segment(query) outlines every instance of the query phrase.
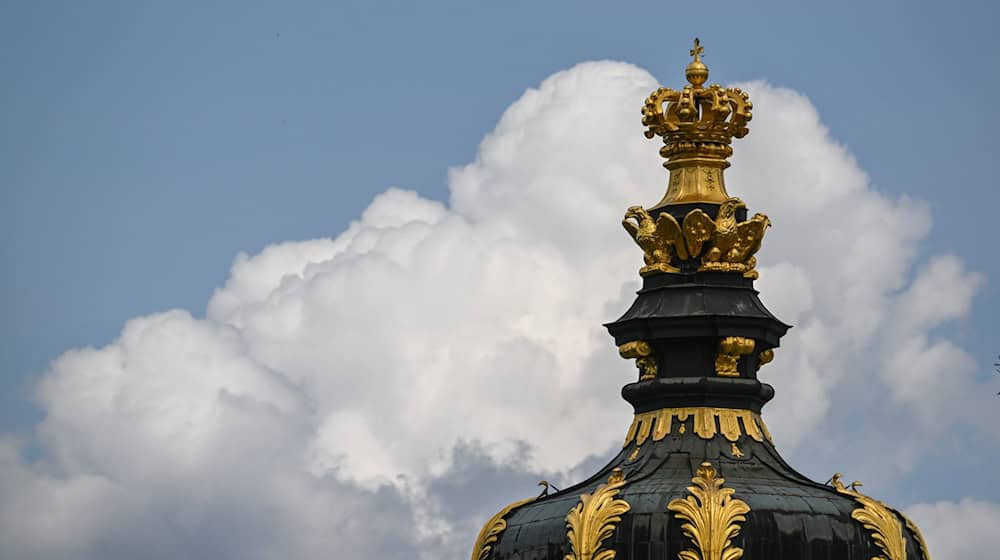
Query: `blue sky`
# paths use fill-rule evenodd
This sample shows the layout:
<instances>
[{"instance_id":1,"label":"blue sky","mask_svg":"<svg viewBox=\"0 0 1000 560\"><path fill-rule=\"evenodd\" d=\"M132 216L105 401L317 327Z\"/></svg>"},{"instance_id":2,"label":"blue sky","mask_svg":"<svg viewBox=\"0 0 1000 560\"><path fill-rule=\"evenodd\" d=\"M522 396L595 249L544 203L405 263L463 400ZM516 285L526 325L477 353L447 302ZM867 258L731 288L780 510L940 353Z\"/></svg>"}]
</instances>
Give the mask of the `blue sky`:
<instances>
[{"instance_id":1,"label":"blue sky","mask_svg":"<svg viewBox=\"0 0 1000 560\"><path fill-rule=\"evenodd\" d=\"M996 229L999 113L991 100L1000 83L1000 44L996 37L997 8L989 2L879 2L719 4L712 13L696 3L519 2L353 3L169 2L22 2L0 6L0 61L6 84L0 91L0 256L8 265L0 284L0 431L32 441L43 412L33 401L37 383L51 361L70 348L108 345L131 318L180 307L201 318L214 291L225 284L234 258L277 242L337 236L389 187L411 188L430 200L448 201L448 169L474 161L479 143L513 102L552 74L588 60L617 60L643 67L666 85L678 85L692 36L701 37L714 81L729 83L761 79L806 95L834 139L848 147L878 193L912 196L929 204L934 226L921 243L916 269L926 266L928 255L952 253L985 278L968 315L935 329L960 344L980 366L979 377L986 380L1000 348L995 319L1000 315ZM936 481L940 470L923 464L913 480ZM917 495L923 501L956 497L941 491Z\"/></svg>"},{"instance_id":2,"label":"blue sky","mask_svg":"<svg viewBox=\"0 0 1000 560\"><path fill-rule=\"evenodd\" d=\"M2 277L2 353L0 426L23 431L38 418L28 400L33 378L65 348L108 343L126 318L177 306L202 314L207 296L223 281L235 253L256 251L273 241L331 235L341 230L379 191L397 184L435 198L445 197L445 169L471 160L477 143L511 101L547 75L586 59L631 61L666 81L687 56L678 35L700 35L714 75L733 81L761 78L808 94L836 138L848 145L879 189L921 197L932 204L935 229L926 242L938 250L956 252L993 279L1000 270L994 244L999 113L988 101L998 84L995 9L990 3L776 3L723 10L709 18L697 4L610 6L606 3L393 3L123 2L6 4L0 37L5 74L0 205L1 251L12 272ZM991 282L977 299L977 309L964 336L978 357L989 362L1000 349L994 333L1000 298Z\"/></svg>"}]
</instances>

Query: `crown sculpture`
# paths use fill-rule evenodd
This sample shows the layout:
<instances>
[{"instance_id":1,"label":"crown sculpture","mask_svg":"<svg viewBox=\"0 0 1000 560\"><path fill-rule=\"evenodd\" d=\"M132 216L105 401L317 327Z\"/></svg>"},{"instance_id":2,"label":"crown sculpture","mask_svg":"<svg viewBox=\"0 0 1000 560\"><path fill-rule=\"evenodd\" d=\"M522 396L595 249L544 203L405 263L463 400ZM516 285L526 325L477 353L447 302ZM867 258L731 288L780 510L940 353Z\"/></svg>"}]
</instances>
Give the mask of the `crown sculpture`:
<instances>
[{"instance_id":1,"label":"crown sculpture","mask_svg":"<svg viewBox=\"0 0 1000 560\"><path fill-rule=\"evenodd\" d=\"M727 158L732 154L731 139L744 137L748 132L747 124L752 118L750 96L738 88L724 88L718 84L702 87L709 75L708 68L699 59L704 50L697 38L691 54L694 58L685 71L689 84L679 91L660 87L647 98L642 109L646 137L662 136L664 144L659 153L667 160L664 165L670 172L667 191L663 199L650 210L654 211L680 205L687 213L676 217L670 212L662 212L654 219L650 212L639 206L632 206L626 212L623 225L643 251L646 265L639 272L644 276L660 273L677 273L695 270L740 272L749 278L757 278L755 254L760 248L764 233L770 222L766 215L757 214L747 221L739 222L736 215L747 206L738 198L730 197L726 191L723 172L729 165ZM718 216L714 219L697 205L719 205Z\"/></svg>"},{"instance_id":2,"label":"crown sculpture","mask_svg":"<svg viewBox=\"0 0 1000 560\"><path fill-rule=\"evenodd\" d=\"M770 220L761 213L747 219L746 204L727 193L723 177L733 140L747 135L752 106L747 94L738 89L706 84L709 70L701 60L704 50L696 38L686 73L688 83L679 91L660 87L646 99L642 111L646 137L662 136L661 154L670 173L666 194L653 207L630 206L621 223L644 252L643 285L629 309L618 320L605 324L623 358L635 361L639 379L622 387L622 395L636 411L620 452L595 474L571 487L551 492L548 483L540 495L508 505L487 521L473 547L473 560L931 560L917 525L900 512L860 492L858 482L845 485L839 472L822 485L793 470L777 452L760 410L774 395L774 388L758 379L759 369L773 360L781 338L789 328L765 308L753 286L757 253Z\"/></svg>"}]
</instances>

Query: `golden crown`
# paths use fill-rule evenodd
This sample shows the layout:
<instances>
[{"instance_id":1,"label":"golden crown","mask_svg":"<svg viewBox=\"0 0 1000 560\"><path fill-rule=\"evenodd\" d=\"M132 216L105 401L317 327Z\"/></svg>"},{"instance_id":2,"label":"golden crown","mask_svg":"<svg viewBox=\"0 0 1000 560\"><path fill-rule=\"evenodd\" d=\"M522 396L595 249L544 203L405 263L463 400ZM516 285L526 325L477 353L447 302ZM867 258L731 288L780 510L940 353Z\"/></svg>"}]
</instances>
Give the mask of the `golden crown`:
<instances>
[{"instance_id":1,"label":"golden crown","mask_svg":"<svg viewBox=\"0 0 1000 560\"><path fill-rule=\"evenodd\" d=\"M752 104L747 93L737 88L724 88L718 84L703 87L709 76L708 67L700 60L704 50L697 37L689 54L695 58L686 68L687 84L679 91L661 87L647 97L642 110L642 122L647 128L646 137L662 136L664 144L659 153L668 160L663 165L671 172L666 195L654 208L672 204L707 203L720 204L728 199L723 178L723 170L729 166L727 159L732 153L731 138L743 138L748 132L747 124L751 119Z\"/></svg>"}]
</instances>

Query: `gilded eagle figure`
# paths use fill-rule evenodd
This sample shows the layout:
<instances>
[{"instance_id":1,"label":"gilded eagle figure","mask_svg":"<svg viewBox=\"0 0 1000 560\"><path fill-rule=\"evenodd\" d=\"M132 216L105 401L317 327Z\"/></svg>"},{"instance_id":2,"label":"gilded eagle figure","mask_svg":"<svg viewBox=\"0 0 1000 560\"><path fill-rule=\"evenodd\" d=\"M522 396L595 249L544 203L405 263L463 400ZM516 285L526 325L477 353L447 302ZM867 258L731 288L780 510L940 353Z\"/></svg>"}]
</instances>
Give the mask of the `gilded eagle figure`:
<instances>
[{"instance_id":1,"label":"gilded eagle figure","mask_svg":"<svg viewBox=\"0 0 1000 560\"><path fill-rule=\"evenodd\" d=\"M756 259L753 255L760 249L765 231L772 224L766 215L758 213L745 222L736 222L736 210L747 207L740 198L731 197L721 204L717 218L713 221L709 215L699 209L692 210L685 218L683 231L691 255L699 255L707 242L708 249L702 258L702 265L698 270L743 272L744 276L755 279L759 275L755 269Z\"/></svg>"},{"instance_id":2,"label":"gilded eagle figure","mask_svg":"<svg viewBox=\"0 0 1000 560\"><path fill-rule=\"evenodd\" d=\"M632 206L626 211L622 224L643 251L646 265L639 272L644 276L660 272L681 272L671 261L675 255L679 260L687 260L701 255L704 249L700 271L714 271L739 272L749 278L757 278L755 253L760 249L764 233L771 222L766 215L758 213L745 222L736 222L736 210L746 207L744 201L732 196L721 204L717 218L713 220L708 214L698 208L686 214L682 227L672 215L664 211L654 220L648 212L640 206Z\"/></svg>"},{"instance_id":3,"label":"gilded eagle figure","mask_svg":"<svg viewBox=\"0 0 1000 560\"><path fill-rule=\"evenodd\" d=\"M643 249L646 266L641 269L640 274L645 275L656 272L679 272L679 269L671 264L672 255L670 249L673 249L678 258L685 260L689 257L680 226L674 217L666 212L662 212L655 221L647 211L640 206L633 206L628 208L622 221L623 226L639 246Z\"/></svg>"}]
</instances>

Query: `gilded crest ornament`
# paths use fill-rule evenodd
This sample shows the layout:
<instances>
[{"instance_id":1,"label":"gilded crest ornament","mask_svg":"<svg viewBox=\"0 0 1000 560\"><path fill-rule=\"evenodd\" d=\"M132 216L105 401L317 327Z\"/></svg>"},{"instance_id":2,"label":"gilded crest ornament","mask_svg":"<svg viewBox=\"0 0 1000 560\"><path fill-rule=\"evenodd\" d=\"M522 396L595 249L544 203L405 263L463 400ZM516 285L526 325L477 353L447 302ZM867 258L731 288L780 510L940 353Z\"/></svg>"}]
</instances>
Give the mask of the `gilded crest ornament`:
<instances>
[{"instance_id":1,"label":"gilded crest ornament","mask_svg":"<svg viewBox=\"0 0 1000 560\"><path fill-rule=\"evenodd\" d=\"M857 481L846 487L842 482L840 473L836 473L829 482L837 492L851 497L861 505L851 513L851 517L862 524L870 533L874 542L883 552L884 556L873 556L871 560L906 560L906 548L902 525L895 512L884 504L857 491L861 484Z\"/></svg>"},{"instance_id":2,"label":"gilded crest ornament","mask_svg":"<svg viewBox=\"0 0 1000 560\"><path fill-rule=\"evenodd\" d=\"M602 549L602 543L614 534L622 515L630 510L630 505L625 500L616 498L620 490L626 483L621 469L615 468L609 477L607 483L599 486L591 493L582 495L579 503L566 515L567 535L571 551L563 560L613 560L617 554L614 550Z\"/></svg>"},{"instance_id":3,"label":"gilded crest ornament","mask_svg":"<svg viewBox=\"0 0 1000 560\"><path fill-rule=\"evenodd\" d=\"M686 522L681 526L683 532L693 543L695 548L681 551L679 555L680 560L739 560L743 554L743 549L733 545L731 540L739 534L740 524L746 521L745 515L750 511L749 505L733 496L735 489L723 487L725 480L717 476L717 471L710 463L704 462L697 470L696 475L692 480L694 486L687 487L691 496L681 499L675 499L668 504L668 510L675 513L677 518Z\"/></svg>"}]
</instances>

